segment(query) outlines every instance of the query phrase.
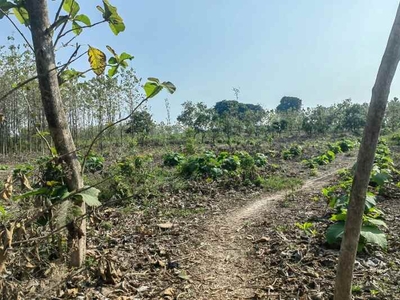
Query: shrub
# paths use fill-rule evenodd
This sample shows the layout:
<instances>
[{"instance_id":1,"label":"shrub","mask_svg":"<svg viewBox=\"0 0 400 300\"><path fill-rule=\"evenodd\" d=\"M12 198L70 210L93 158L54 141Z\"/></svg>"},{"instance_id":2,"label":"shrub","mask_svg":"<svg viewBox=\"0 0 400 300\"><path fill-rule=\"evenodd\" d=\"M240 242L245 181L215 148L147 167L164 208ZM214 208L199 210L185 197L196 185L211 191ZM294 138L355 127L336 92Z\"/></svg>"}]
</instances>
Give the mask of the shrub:
<instances>
[{"instance_id":1,"label":"shrub","mask_svg":"<svg viewBox=\"0 0 400 300\"><path fill-rule=\"evenodd\" d=\"M343 153L342 152L340 145L339 146L336 142L336 144L328 144L329 150L333 152L335 154Z\"/></svg>"},{"instance_id":2,"label":"shrub","mask_svg":"<svg viewBox=\"0 0 400 300\"><path fill-rule=\"evenodd\" d=\"M93 152L91 152L88 156L86 160L85 167L85 171L92 173L94 173L103 170L105 160L103 156L96 154Z\"/></svg>"},{"instance_id":3,"label":"shrub","mask_svg":"<svg viewBox=\"0 0 400 300\"><path fill-rule=\"evenodd\" d=\"M293 158L301 155L302 151L302 147L296 144L294 144L288 149L283 151L282 154L282 158L285 160L289 160Z\"/></svg>"},{"instance_id":4,"label":"shrub","mask_svg":"<svg viewBox=\"0 0 400 300\"><path fill-rule=\"evenodd\" d=\"M261 153L257 153L255 156L254 161L255 161L255 165L258 167L262 167L266 166L268 161L266 156L265 155Z\"/></svg>"},{"instance_id":5,"label":"shrub","mask_svg":"<svg viewBox=\"0 0 400 300\"><path fill-rule=\"evenodd\" d=\"M173 152L169 153L168 153L163 156L163 162L164 166L173 167L178 166L185 158L184 156L179 153Z\"/></svg>"},{"instance_id":6,"label":"shrub","mask_svg":"<svg viewBox=\"0 0 400 300\"><path fill-rule=\"evenodd\" d=\"M342 152L347 152L351 150L355 147L355 143L350 140L347 139L340 141L338 144Z\"/></svg>"}]
</instances>

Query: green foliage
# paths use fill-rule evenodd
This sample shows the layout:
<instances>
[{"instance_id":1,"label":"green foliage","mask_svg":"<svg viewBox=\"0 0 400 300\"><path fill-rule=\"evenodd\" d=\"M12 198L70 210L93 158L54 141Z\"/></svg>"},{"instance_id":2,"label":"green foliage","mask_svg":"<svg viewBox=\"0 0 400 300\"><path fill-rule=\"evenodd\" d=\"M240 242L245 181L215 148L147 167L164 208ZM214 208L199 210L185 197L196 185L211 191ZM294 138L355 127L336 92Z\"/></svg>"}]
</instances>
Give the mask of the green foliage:
<instances>
[{"instance_id":1,"label":"green foliage","mask_svg":"<svg viewBox=\"0 0 400 300\"><path fill-rule=\"evenodd\" d=\"M101 198L119 197L120 198L129 197L133 196L147 198L149 195L151 187L149 185L150 180L155 178L155 171L152 166L153 159L151 155L132 155L134 156L129 156L122 159L112 166L109 171L113 176L113 180L108 183L107 187L102 189Z\"/></svg>"},{"instance_id":2,"label":"green foliage","mask_svg":"<svg viewBox=\"0 0 400 300\"><path fill-rule=\"evenodd\" d=\"M342 153L341 146L337 143L333 144L328 144L329 150L333 152L335 154L337 154Z\"/></svg>"},{"instance_id":3,"label":"green foliage","mask_svg":"<svg viewBox=\"0 0 400 300\"><path fill-rule=\"evenodd\" d=\"M337 185L322 189L323 194L329 201L329 206L336 211L331 217L331 221L336 222L327 229L326 238L329 244L338 244L342 238L347 217L347 211L349 204L350 198L349 194L352 182L352 177L349 171L340 171L341 182ZM387 248L386 236L380 229L380 227L388 228L383 220L384 214L375 206L377 205L376 196L371 192L366 195L361 233L358 250L362 251L367 244L375 244L382 248ZM371 173L370 186L376 191L392 180L390 175L394 167L390 155L389 149L383 140L378 144L373 169Z\"/></svg>"},{"instance_id":4,"label":"green foliage","mask_svg":"<svg viewBox=\"0 0 400 300\"><path fill-rule=\"evenodd\" d=\"M256 153L255 158L254 156L255 165L260 168L266 166L268 161L267 157L264 154L260 153Z\"/></svg>"},{"instance_id":5,"label":"green foliage","mask_svg":"<svg viewBox=\"0 0 400 300\"><path fill-rule=\"evenodd\" d=\"M371 226L363 225L361 229L359 242L358 251L362 251L367 244L374 244L386 250L387 246L387 240L385 235L377 226L369 225ZM329 227L326 233L326 239L329 244L338 244L343 237L344 232L345 222L341 221L334 224Z\"/></svg>"},{"instance_id":6,"label":"green foliage","mask_svg":"<svg viewBox=\"0 0 400 300\"><path fill-rule=\"evenodd\" d=\"M184 161L185 157L182 154L174 152L170 152L163 155L163 162L164 166L172 167L176 167L177 166Z\"/></svg>"},{"instance_id":7,"label":"green foliage","mask_svg":"<svg viewBox=\"0 0 400 300\"><path fill-rule=\"evenodd\" d=\"M350 140L346 139L342 140L343 141L338 142L338 146L339 146L341 151L343 152L347 152L353 149L356 145L356 143Z\"/></svg>"},{"instance_id":8,"label":"green foliage","mask_svg":"<svg viewBox=\"0 0 400 300\"><path fill-rule=\"evenodd\" d=\"M280 100L280 104L276 107L277 111L288 111L292 110L299 111L301 108L302 104L302 100L296 97L292 97L286 96Z\"/></svg>"},{"instance_id":9,"label":"green foliage","mask_svg":"<svg viewBox=\"0 0 400 300\"><path fill-rule=\"evenodd\" d=\"M80 9L80 7L77 1L73 0L65 0L63 3L63 9L68 13L71 18L72 16L72 18L76 16Z\"/></svg>"},{"instance_id":10,"label":"green foliage","mask_svg":"<svg viewBox=\"0 0 400 300\"><path fill-rule=\"evenodd\" d=\"M238 170L241 165L241 163L240 158L236 155L229 155L223 158L220 155L219 157L221 164L221 168L228 171L234 171Z\"/></svg>"},{"instance_id":11,"label":"green foliage","mask_svg":"<svg viewBox=\"0 0 400 300\"><path fill-rule=\"evenodd\" d=\"M92 187L85 187L84 190L74 195L74 198L78 198L80 200L84 202L89 206L99 206L102 204L101 203L98 199L100 191L100 190L97 189Z\"/></svg>"},{"instance_id":12,"label":"green foliage","mask_svg":"<svg viewBox=\"0 0 400 300\"><path fill-rule=\"evenodd\" d=\"M125 30L125 25L122 18L118 15L117 8L111 5L108 0L103 0L103 8L97 5L97 9L101 12L104 19L105 20L109 23L109 26L112 31L115 35L117 35Z\"/></svg>"},{"instance_id":13,"label":"green foliage","mask_svg":"<svg viewBox=\"0 0 400 300\"><path fill-rule=\"evenodd\" d=\"M296 226L297 227L303 231L308 235L313 235L314 237L317 233L317 230L316 232L314 224L309 222L306 222L302 224L301 223L297 223L295 224Z\"/></svg>"},{"instance_id":14,"label":"green foliage","mask_svg":"<svg viewBox=\"0 0 400 300\"><path fill-rule=\"evenodd\" d=\"M160 82L159 79L153 77L149 77L151 78L148 78L148 82L144 85L144 88L146 95L147 98L152 98L158 94L159 92L165 88L170 94L172 94L176 91L176 87L170 82Z\"/></svg>"},{"instance_id":15,"label":"green foliage","mask_svg":"<svg viewBox=\"0 0 400 300\"><path fill-rule=\"evenodd\" d=\"M283 151L282 153L282 157L284 160L288 160L292 159L301 155L303 150L301 146L296 144L294 144L288 149Z\"/></svg>"},{"instance_id":16,"label":"green foliage","mask_svg":"<svg viewBox=\"0 0 400 300\"><path fill-rule=\"evenodd\" d=\"M195 139L191 137L187 137L185 143L185 148L184 150L187 155L192 155L196 153L196 141Z\"/></svg>"},{"instance_id":17,"label":"green foliage","mask_svg":"<svg viewBox=\"0 0 400 300\"><path fill-rule=\"evenodd\" d=\"M86 172L94 173L99 171L103 170L105 160L103 156L96 154L93 152L91 152L88 156L86 160L85 169Z\"/></svg>"}]
</instances>

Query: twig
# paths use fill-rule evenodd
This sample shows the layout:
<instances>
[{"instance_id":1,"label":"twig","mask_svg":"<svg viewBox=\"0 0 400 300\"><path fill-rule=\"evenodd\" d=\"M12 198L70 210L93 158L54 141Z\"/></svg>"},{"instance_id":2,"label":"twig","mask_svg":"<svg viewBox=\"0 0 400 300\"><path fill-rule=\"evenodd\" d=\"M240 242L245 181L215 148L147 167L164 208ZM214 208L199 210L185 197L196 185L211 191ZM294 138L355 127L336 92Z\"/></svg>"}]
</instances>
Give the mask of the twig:
<instances>
[{"instance_id":1,"label":"twig","mask_svg":"<svg viewBox=\"0 0 400 300\"><path fill-rule=\"evenodd\" d=\"M22 37L33 52L34 52L34 49L28 40L22 32L15 23L4 10L0 8L0 12L4 15L5 15L8 20L9 20L18 32Z\"/></svg>"},{"instance_id":2,"label":"twig","mask_svg":"<svg viewBox=\"0 0 400 300\"><path fill-rule=\"evenodd\" d=\"M63 3L64 5L65 0L62 0L58 9L55 16L53 24L57 22L59 16L62 9Z\"/></svg>"},{"instance_id":3,"label":"twig","mask_svg":"<svg viewBox=\"0 0 400 300\"><path fill-rule=\"evenodd\" d=\"M72 11L72 8L70 12L69 11L68 19L67 21L63 23L62 27L53 45L54 50L56 46L60 38L60 37L65 29L66 25L67 24L69 19L70 19ZM75 3L75 0L73 0L71 4L72 7Z\"/></svg>"},{"instance_id":4,"label":"twig","mask_svg":"<svg viewBox=\"0 0 400 300\"><path fill-rule=\"evenodd\" d=\"M58 73L60 74L61 73L67 68L69 64L71 64L74 57L76 57L79 50L81 46L82 45L78 45L74 51L71 55L67 62L65 64L59 71ZM76 59L78 59L86 53L86 52L82 54L81 55L81 56Z\"/></svg>"},{"instance_id":5,"label":"twig","mask_svg":"<svg viewBox=\"0 0 400 300\"><path fill-rule=\"evenodd\" d=\"M103 23L108 22L107 20L101 20L103 21L99 21L90 25L80 26L80 29L90 28ZM67 31L58 36L56 41L55 43L60 39L69 33L74 31L74 29L71 29Z\"/></svg>"}]
</instances>

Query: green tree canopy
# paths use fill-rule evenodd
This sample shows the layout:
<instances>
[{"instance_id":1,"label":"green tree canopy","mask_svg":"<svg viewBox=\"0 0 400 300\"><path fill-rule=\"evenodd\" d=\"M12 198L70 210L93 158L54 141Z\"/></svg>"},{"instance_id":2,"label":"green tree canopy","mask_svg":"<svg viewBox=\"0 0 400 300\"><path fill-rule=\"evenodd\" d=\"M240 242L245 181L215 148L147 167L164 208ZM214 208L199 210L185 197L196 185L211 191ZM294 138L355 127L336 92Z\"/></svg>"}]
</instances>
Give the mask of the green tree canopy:
<instances>
[{"instance_id":1,"label":"green tree canopy","mask_svg":"<svg viewBox=\"0 0 400 300\"><path fill-rule=\"evenodd\" d=\"M296 97L286 96L285 96L280 100L280 104L276 107L277 111L281 112L285 112L291 110L299 111L301 109L302 105L302 100Z\"/></svg>"}]
</instances>

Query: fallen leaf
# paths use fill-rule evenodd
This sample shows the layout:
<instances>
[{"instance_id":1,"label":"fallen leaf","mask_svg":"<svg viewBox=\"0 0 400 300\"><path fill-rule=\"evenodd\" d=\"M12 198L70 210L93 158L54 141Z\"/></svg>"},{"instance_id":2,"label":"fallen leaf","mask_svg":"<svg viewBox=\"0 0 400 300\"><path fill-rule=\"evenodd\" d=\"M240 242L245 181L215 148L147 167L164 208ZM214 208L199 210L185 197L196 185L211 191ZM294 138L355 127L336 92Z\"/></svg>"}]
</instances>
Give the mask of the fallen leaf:
<instances>
[{"instance_id":1,"label":"fallen leaf","mask_svg":"<svg viewBox=\"0 0 400 300\"><path fill-rule=\"evenodd\" d=\"M270 238L268 237L262 236L264 237L262 237L259 239L254 242L256 243L263 243L271 241L270 240Z\"/></svg>"},{"instance_id":2,"label":"fallen leaf","mask_svg":"<svg viewBox=\"0 0 400 300\"><path fill-rule=\"evenodd\" d=\"M173 297L175 293L175 290L172 288L168 288L162 292L162 296L168 296Z\"/></svg>"},{"instance_id":3,"label":"fallen leaf","mask_svg":"<svg viewBox=\"0 0 400 300\"><path fill-rule=\"evenodd\" d=\"M178 277L184 280L189 280L190 278L189 274L188 276L186 272L187 271L182 270L178 275Z\"/></svg>"},{"instance_id":4,"label":"fallen leaf","mask_svg":"<svg viewBox=\"0 0 400 300\"><path fill-rule=\"evenodd\" d=\"M158 227L162 229L169 229L173 227L175 225L169 222L167 223L165 223L157 224Z\"/></svg>"}]
</instances>

